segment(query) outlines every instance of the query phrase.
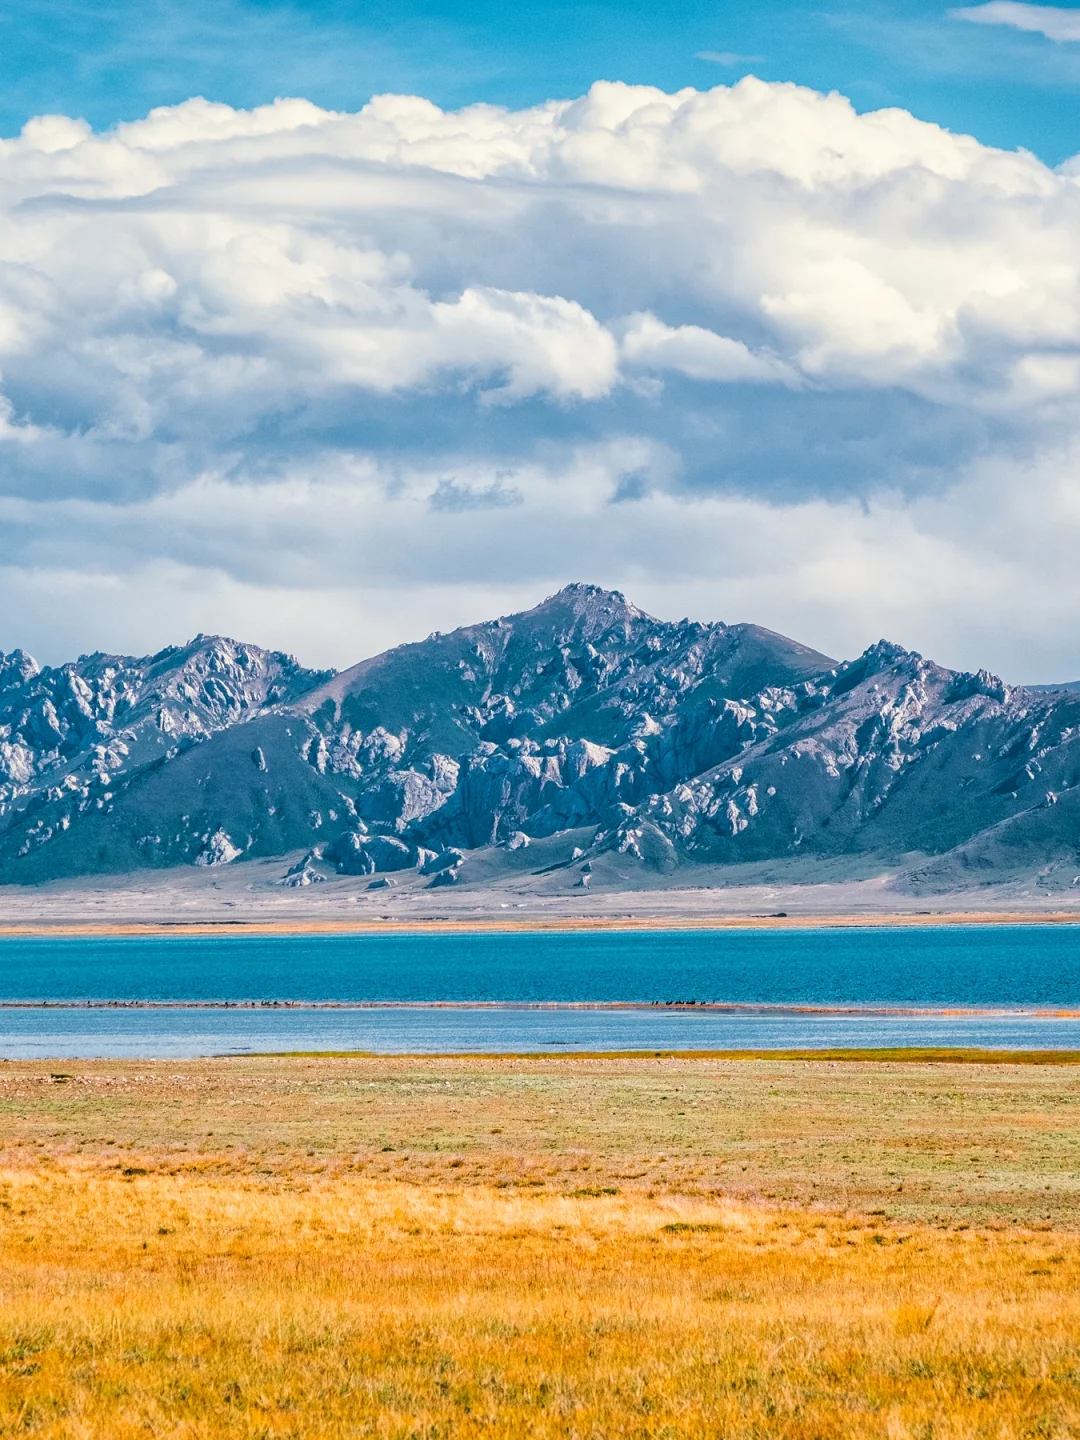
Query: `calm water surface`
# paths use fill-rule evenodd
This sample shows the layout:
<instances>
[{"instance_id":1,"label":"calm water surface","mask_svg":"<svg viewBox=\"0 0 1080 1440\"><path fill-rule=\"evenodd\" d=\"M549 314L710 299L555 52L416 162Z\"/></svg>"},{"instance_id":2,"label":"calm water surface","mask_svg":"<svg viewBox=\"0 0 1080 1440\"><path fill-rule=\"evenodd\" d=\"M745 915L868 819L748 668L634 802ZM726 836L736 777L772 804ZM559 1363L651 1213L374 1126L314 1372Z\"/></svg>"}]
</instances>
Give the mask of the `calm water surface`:
<instances>
[{"instance_id":1,"label":"calm water surface","mask_svg":"<svg viewBox=\"0 0 1080 1440\"><path fill-rule=\"evenodd\" d=\"M506 1003L715 1001L766 1005L966 1007L1080 1009L1080 926L990 926L969 928L470 934L418 934L278 937L46 938L0 940L0 1001L180 1001L502 1002ZM1022 1015L876 1016L872 1015L726 1014L621 1010L558 1011L385 1008L374 1010L0 1009L0 1056L193 1055L240 1050L351 1049L401 1052L938 1044L1080 1049L1080 1020Z\"/></svg>"}]
</instances>

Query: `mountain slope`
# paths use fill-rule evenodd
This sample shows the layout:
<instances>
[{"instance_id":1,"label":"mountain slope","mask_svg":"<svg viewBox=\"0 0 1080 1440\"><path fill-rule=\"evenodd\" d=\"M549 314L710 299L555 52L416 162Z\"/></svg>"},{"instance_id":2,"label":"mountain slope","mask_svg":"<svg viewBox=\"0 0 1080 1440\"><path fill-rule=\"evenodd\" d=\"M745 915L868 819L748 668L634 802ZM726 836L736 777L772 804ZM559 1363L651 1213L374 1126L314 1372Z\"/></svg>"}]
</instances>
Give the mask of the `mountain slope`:
<instances>
[{"instance_id":1,"label":"mountain slope","mask_svg":"<svg viewBox=\"0 0 1080 1440\"><path fill-rule=\"evenodd\" d=\"M926 889L996 877L1017 867L1077 863L1080 832L1071 822L1080 774L1080 695L1063 690L1011 692L992 675L952 672L884 641L844 664L757 626L656 621L615 593L575 584L529 611L397 648L335 675L304 670L290 658L206 637L142 661L98 655L46 672L18 651L0 662L0 879L21 881L310 851L289 883L306 883L330 867L362 875L420 866L435 884L462 883L492 869L462 855L488 846L509 855L544 837L573 832L578 870L608 851L654 871L674 874L685 864L729 865L801 855L877 857L883 867L905 863Z\"/></svg>"}]
</instances>

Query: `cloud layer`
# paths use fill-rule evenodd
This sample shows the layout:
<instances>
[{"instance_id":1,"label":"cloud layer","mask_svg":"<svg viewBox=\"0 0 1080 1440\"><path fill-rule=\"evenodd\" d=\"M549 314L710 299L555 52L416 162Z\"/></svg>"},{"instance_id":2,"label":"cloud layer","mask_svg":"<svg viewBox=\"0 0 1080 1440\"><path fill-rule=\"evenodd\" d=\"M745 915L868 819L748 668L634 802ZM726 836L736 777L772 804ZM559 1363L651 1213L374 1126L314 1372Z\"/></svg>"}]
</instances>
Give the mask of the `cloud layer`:
<instances>
[{"instance_id":1,"label":"cloud layer","mask_svg":"<svg viewBox=\"0 0 1080 1440\"><path fill-rule=\"evenodd\" d=\"M1051 171L1029 154L998 152L894 110L859 116L843 97L749 79L701 94L599 83L583 98L514 113L483 106L447 114L419 97L379 96L357 114L332 113L295 99L244 112L196 99L98 135L68 117L40 116L0 150L0 645L28 644L52 659L91 645L144 649L197 627L296 647L309 662L346 663L377 646L534 599L572 577L619 584L660 611L762 621L840 654L885 633L958 663L994 663L1017 679L1080 673L1075 555L1080 533L1080 166Z\"/></svg>"},{"instance_id":2,"label":"cloud layer","mask_svg":"<svg viewBox=\"0 0 1080 1440\"><path fill-rule=\"evenodd\" d=\"M988 0L988 3L955 9L950 12L953 17L987 25L1002 25L1043 35L1052 40L1061 42L1080 41L1080 13L1072 9L1023 3L1023 0Z\"/></svg>"}]
</instances>

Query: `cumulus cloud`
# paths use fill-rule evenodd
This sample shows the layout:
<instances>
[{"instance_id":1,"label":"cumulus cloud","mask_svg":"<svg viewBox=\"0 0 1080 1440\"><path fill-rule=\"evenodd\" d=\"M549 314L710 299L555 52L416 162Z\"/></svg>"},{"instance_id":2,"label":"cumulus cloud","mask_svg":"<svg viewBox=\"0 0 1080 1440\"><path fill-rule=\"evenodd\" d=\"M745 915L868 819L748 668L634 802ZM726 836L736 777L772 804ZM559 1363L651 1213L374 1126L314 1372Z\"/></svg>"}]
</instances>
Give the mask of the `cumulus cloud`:
<instances>
[{"instance_id":1,"label":"cumulus cloud","mask_svg":"<svg viewBox=\"0 0 1080 1440\"><path fill-rule=\"evenodd\" d=\"M1080 178L890 110L859 116L843 97L749 78L705 93L598 83L586 96L515 113L486 105L446 113L420 97L382 96L352 115L289 99L246 112L196 99L100 134L70 117L40 116L0 149L0 644L31 644L55 659L71 648L160 644L195 624L295 646L313 661L347 663L377 645L532 598L573 577L620 584L662 608L763 621L845 654L883 631L954 661L1080 671L1071 623L1080 489Z\"/></svg>"},{"instance_id":2,"label":"cumulus cloud","mask_svg":"<svg viewBox=\"0 0 1080 1440\"><path fill-rule=\"evenodd\" d=\"M645 313L629 317L622 344L622 353L627 363L648 369L676 371L693 379L718 382L743 380L795 382L795 371L771 355L755 355L743 342L731 339L695 325L668 326L651 314Z\"/></svg>"},{"instance_id":3,"label":"cumulus cloud","mask_svg":"<svg viewBox=\"0 0 1080 1440\"><path fill-rule=\"evenodd\" d=\"M1007 26L1030 32L1039 33L1054 41L1064 42L1080 40L1080 12L1059 7L1035 5L1016 0L991 0L978 6L956 8L949 12L952 17L982 24Z\"/></svg>"}]
</instances>

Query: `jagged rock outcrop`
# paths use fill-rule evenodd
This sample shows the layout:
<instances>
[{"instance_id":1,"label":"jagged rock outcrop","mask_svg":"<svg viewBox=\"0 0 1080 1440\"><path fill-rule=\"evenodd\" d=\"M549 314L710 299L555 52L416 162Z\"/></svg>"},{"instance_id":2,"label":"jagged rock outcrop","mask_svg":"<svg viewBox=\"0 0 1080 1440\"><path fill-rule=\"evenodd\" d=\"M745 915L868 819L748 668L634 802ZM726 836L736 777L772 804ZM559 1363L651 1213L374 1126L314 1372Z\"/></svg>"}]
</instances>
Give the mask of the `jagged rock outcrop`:
<instances>
[{"instance_id":1,"label":"jagged rock outcrop","mask_svg":"<svg viewBox=\"0 0 1080 1440\"><path fill-rule=\"evenodd\" d=\"M655 621L616 593L575 584L530 611L396 648L337 675L304 670L292 658L206 636L143 661L97 655L45 671L20 651L0 657L0 879L21 881L179 863L213 865L301 850L309 853L288 882L307 885L331 870L360 876L419 869L433 884L466 883L465 853L488 847L516 866L527 864L530 845L573 831L576 868L607 852L662 876L690 863L724 865L802 855L863 855L912 865L913 883L933 888L1038 862L1042 854L1080 866L1080 829L1071 822L1080 798L1080 693L1009 689L987 672L954 673L884 640L843 665L759 626Z\"/></svg>"},{"instance_id":2,"label":"jagged rock outcrop","mask_svg":"<svg viewBox=\"0 0 1080 1440\"><path fill-rule=\"evenodd\" d=\"M96 653L59 667L42 669L22 650L0 656L0 818L18 809L23 800L52 783L74 793L89 782L136 769L187 742L199 741L272 705L298 697L326 674L303 669L293 657L216 637L199 636L186 647L174 647L141 659Z\"/></svg>"},{"instance_id":3,"label":"jagged rock outcrop","mask_svg":"<svg viewBox=\"0 0 1080 1440\"><path fill-rule=\"evenodd\" d=\"M183 758L215 734L236 729L267 710L292 701L328 677L328 672L305 669L292 657L219 637L199 636L185 647L173 647L141 659L97 653L56 668L42 668L20 650L0 657L0 879L45 878L53 871L52 852L39 864L30 859L36 851L60 839L59 874L184 861L211 865L230 862L247 847L233 840L234 814L226 805L204 805L197 788L187 796L182 841L159 834L164 813L148 812L143 836L135 852L119 846L119 867L109 863L110 846L88 853L82 841L89 832L102 833L101 816L114 814L116 802L128 795L132 781L145 782L169 767L171 780L187 772ZM258 747L249 753L242 771L265 771L265 759Z\"/></svg>"}]
</instances>

